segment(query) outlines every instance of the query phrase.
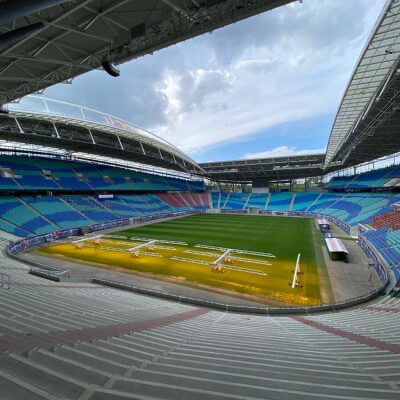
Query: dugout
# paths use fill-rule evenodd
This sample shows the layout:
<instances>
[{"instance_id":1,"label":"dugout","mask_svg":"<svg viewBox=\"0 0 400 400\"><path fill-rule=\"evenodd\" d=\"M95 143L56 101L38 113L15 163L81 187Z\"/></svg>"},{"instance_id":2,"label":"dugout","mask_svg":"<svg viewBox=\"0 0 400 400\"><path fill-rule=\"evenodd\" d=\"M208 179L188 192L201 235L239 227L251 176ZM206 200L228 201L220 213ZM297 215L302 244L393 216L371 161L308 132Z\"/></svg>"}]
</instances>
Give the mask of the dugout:
<instances>
[{"instance_id":1,"label":"dugout","mask_svg":"<svg viewBox=\"0 0 400 400\"><path fill-rule=\"evenodd\" d=\"M319 219L317 220L321 233L324 233L329 231L329 221L325 219Z\"/></svg>"},{"instance_id":2,"label":"dugout","mask_svg":"<svg viewBox=\"0 0 400 400\"><path fill-rule=\"evenodd\" d=\"M325 243L326 243L330 258L334 261L339 261L348 262L348 251L341 240L336 238L325 238Z\"/></svg>"}]
</instances>

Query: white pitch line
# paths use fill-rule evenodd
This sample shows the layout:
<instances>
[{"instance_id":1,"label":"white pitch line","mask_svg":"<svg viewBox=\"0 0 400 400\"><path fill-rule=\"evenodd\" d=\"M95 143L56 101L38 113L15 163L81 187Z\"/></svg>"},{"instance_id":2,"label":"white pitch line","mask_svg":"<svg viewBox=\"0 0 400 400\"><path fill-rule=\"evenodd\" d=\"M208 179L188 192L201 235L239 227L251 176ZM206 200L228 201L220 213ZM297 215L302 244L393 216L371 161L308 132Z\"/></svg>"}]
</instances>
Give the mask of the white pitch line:
<instances>
[{"instance_id":1,"label":"white pitch line","mask_svg":"<svg viewBox=\"0 0 400 400\"><path fill-rule=\"evenodd\" d=\"M140 252L140 255L152 256L157 257L163 257L160 253L146 252L142 252L144 251Z\"/></svg>"},{"instance_id":2,"label":"white pitch line","mask_svg":"<svg viewBox=\"0 0 400 400\"><path fill-rule=\"evenodd\" d=\"M259 260L255 260L238 257L232 256L230 257L233 261L234 260L251 263L263 265L267 266L271 266L272 264L268 262Z\"/></svg>"},{"instance_id":3,"label":"white pitch line","mask_svg":"<svg viewBox=\"0 0 400 400\"><path fill-rule=\"evenodd\" d=\"M269 275L261 271L248 269L244 268L228 266L226 265L222 265L224 269L225 269L242 272L253 274L261 275L263 276L267 276ZM198 264L210 267L210 263L208 262L197 260L180 257L171 257L172 260L174 260Z\"/></svg>"},{"instance_id":4,"label":"white pitch line","mask_svg":"<svg viewBox=\"0 0 400 400\"><path fill-rule=\"evenodd\" d=\"M258 256L265 257L276 258L276 256L270 253L266 253L260 252L251 251L235 249L231 249L231 251L232 253L245 254ZM197 244L193 247L198 248L202 248L215 250L219 250L224 252L230 249L226 248L213 246Z\"/></svg>"},{"instance_id":5,"label":"white pitch line","mask_svg":"<svg viewBox=\"0 0 400 400\"><path fill-rule=\"evenodd\" d=\"M97 246L88 244L84 244L84 247L97 248L101 250L106 250L118 252L126 253L130 253L132 252L127 249L116 248L101 246ZM160 253L146 252L142 252L139 254L144 255L158 257L163 257Z\"/></svg>"},{"instance_id":6,"label":"white pitch line","mask_svg":"<svg viewBox=\"0 0 400 400\"><path fill-rule=\"evenodd\" d=\"M156 245L152 247L163 250L167 250L176 251L176 248L167 246L165 246Z\"/></svg>"},{"instance_id":7,"label":"white pitch line","mask_svg":"<svg viewBox=\"0 0 400 400\"><path fill-rule=\"evenodd\" d=\"M154 240L158 242L159 243L173 244L185 246L189 245L185 242L175 241L164 240L160 239L144 238L138 237L133 237L133 236L129 238L129 240L134 241L149 241Z\"/></svg>"},{"instance_id":8,"label":"white pitch line","mask_svg":"<svg viewBox=\"0 0 400 400\"><path fill-rule=\"evenodd\" d=\"M224 269L227 269L234 270L238 271L243 272L260 275L267 276L269 275L262 271L261 271L244 268L238 267L230 266L223 264L222 265Z\"/></svg>"},{"instance_id":9,"label":"white pitch line","mask_svg":"<svg viewBox=\"0 0 400 400\"><path fill-rule=\"evenodd\" d=\"M171 257L171 260L183 261L186 262L198 264L208 266L209 268L210 264L211 263L207 262L198 260L190 259L176 256L172 256L174 257Z\"/></svg>"},{"instance_id":10,"label":"white pitch line","mask_svg":"<svg viewBox=\"0 0 400 400\"><path fill-rule=\"evenodd\" d=\"M110 235L104 235L103 237L107 238L118 239L125 239L126 241L127 237L126 236Z\"/></svg>"},{"instance_id":11,"label":"white pitch line","mask_svg":"<svg viewBox=\"0 0 400 400\"><path fill-rule=\"evenodd\" d=\"M219 255L218 253L206 252L199 251L193 250L184 250L184 253L188 253L191 254L207 256L212 257L218 257Z\"/></svg>"}]
</instances>

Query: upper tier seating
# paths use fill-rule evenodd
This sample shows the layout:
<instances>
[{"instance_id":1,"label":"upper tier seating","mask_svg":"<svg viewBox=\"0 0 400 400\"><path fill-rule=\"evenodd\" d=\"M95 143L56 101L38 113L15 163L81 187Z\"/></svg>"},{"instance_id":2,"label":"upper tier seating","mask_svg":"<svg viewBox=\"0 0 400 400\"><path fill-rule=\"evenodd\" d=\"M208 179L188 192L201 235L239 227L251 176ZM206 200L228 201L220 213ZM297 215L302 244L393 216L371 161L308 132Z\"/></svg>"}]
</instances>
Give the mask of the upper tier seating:
<instances>
[{"instance_id":1,"label":"upper tier seating","mask_svg":"<svg viewBox=\"0 0 400 400\"><path fill-rule=\"evenodd\" d=\"M28 189L60 189L60 186L51 179L47 179L43 174L41 169L35 164L35 159L24 156L15 157L7 156L0 156L0 167L12 170L15 175L14 179L21 188Z\"/></svg>"},{"instance_id":2,"label":"upper tier seating","mask_svg":"<svg viewBox=\"0 0 400 400\"><path fill-rule=\"evenodd\" d=\"M78 212L68 204L57 197L53 196L34 197L30 196L23 196L23 200L36 210L62 229L67 229L89 225L94 222Z\"/></svg>"},{"instance_id":3,"label":"upper tier seating","mask_svg":"<svg viewBox=\"0 0 400 400\"><path fill-rule=\"evenodd\" d=\"M291 192L272 192L268 203L267 206L266 210L271 211L288 211L290 205L293 197L293 193Z\"/></svg>"},{"instance_id":4,"label":"upper tier seating","mask_svg":"<svg viewBox=\"0 0 400 400\"><path fill-rule=\"evenodd\" d=\"M250 195L250 193L230 193L230 194L227 201L225 205L225 209L243 209Z\"/></svg>"},{"instance_id":5,"label":"upper tier seating","mask_svg":"<svg viewBox=\"0 0 400 400\"><path fill-rule=\"evenodd\" d=\"M398 186L399 180L394 178L400 178L400 166L391 166L383 169L371 171L364 173L348 176L333 177L326 188L331 189L374 189L384 187Z\"/></svg>"},{"instance_id":6,"label":"upper tier seating","mask_svg":"<svg viewBox=\"0 0 400 400\"><path fill-rule=\"evenodd\" d=\"M385 178L388 173L387 169L383 170L373 171L361 174L354 179L346 188L349 189L358 189L373 188L377 188L381 187L388 182L391 178Z\"/></svg>"},{"instance_id":7,"label":"upper tier seating","mask_svg":"<svg viewBox=\"0 0 400 400\"><path fill-rule=\"evenodd\" d=\"M187 181L183 181L178 179L173 178L169 178L171 179L168 179L168 186L169 186L167 190L170 190L175 191L173 190L181 191L185 191L190 190L190 187Z\"/></svg>"},{"instance_id":8,"label":"upper tier seating","mask_svg":"<svg viewBox=\"0 0 400 400\"><path fill-rule=\"evenodd\" d=\"M0 155L0 190L19 190L23 189L34 190L50 190L54 191L61 190L123 190L146 191L189 190L204 190L204 182L175 178L108 166L98 164L36 157Z\"/></svg>"},{"instance_id":9,"label":"upper tier seating","mask_svg":"<svg viewBox=\"0 0 400 400\"><path fill-rule=\"evenodd\" d=\"M351 176L343 176L333 177L329 183L327 187L329 189L343 189L347 187L347 185L355 179L355 176L353 175Z\"/></svg>"},{"instance_id":10,"label":"upper tier seating","mask_svg":"<svg viewBox=\"0 0 400 400\"><path fill-rule=\"evenodd\" d=\"M64 189L77 190L88 190L92 189L86 182L84 179L78 179L73 169L74 165L79 166L81 163L76 163L69 161L65 161L52 159L38 158L34 158L36 165L44 171L50 172L54 178L57 185Z\"/></svg>"},{"instance_id":11,"label":"upper tier seating","mask_svg":"<svg viewBox=\"0 0 400 400\"><path fill-rule=\"evenodd\" d=\"M0 190L16 190L20 189L20 185L18 185L16 181L13 178L0 176Z\"/></svg>"},{"instance_id":12,"label":"upper tier seating","mask_svg":"<svg viewBox=\"0 0 400 400\"><path fill-rule=\"evenodd\" d=\"M203 191L205 190L204 183L203 181L188 181L189 186L191 191Z\"/></svg>"}]
</instances>

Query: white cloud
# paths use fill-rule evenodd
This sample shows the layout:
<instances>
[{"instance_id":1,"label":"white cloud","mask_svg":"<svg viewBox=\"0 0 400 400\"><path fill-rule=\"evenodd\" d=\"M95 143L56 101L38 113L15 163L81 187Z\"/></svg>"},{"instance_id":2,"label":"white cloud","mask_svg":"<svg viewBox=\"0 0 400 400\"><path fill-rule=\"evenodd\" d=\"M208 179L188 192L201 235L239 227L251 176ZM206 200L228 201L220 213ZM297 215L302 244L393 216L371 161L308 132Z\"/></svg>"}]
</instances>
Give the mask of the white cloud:
<instances>
[{"instance_id":1,"label":"white cloud","mask_svg":"<svg viewBox=\"0 0 400 400\"><path fill-rule=\"evenodd\" d=\"M97 71L79 78L73 85L58 85L45 93L51 97L53 93L61 100L75 102L116 115L150 130L170 141L183 150L194 154L210 146L244 140L250 136L262 133L268 138L268 130L278 125L335 113L354 65L378 15L386 0L307 0L301 4L297 2L232 25L122 65L120 79L108 78L103 72ZM299 146L300 134L295 131L281 140L282 147ZM321 136L328 138L329 132L319 132ZM305 143L304 147L313 145Z\"/></svg>"},{"instance_id":2,"label":"white cloud","mask_svg":"<svg viewBox=\"0 0 400 400\"><path fill-rule=\"evenodd\" d=\"M245 154L243 158L246 159L272 158L276 157L289 156L302 155L325 153L325 148L316 149L310 150L303 149L299 150L294 147L283 146L279 146L275 148L270 150L260 152L250 153Z\"/></svg>"},{"instance_id":3,"label":"white cloud","mask_svg":"<svg viewBox=\"0 0 400 400\"><path fill-rule=\"evenodd\" d=\"M357 0L351 3L343 0L333 1L327 0L309 1L302 5L297 4L279 9L206 36L203 41L193 42L193 52L202 51L203 63L199 69L197 62L184 64L185 68L175 70L174 84L180 87L168 99L164 123L150 127L159 134L169 139L183 150L193 155L211 146L245 139L248 136L263 132L266 136L268 129L278 125L335 112L356 61L376 18L368 14L367 0ZM161 93L167 95L170 78L165 76L159 84ZM382 0L369 1L368 5L378 10L383 4ZM178 110L172 106L176 103L182 105ZM328 139L329 132L321 132Z\"/></svg>"}]
</instances>

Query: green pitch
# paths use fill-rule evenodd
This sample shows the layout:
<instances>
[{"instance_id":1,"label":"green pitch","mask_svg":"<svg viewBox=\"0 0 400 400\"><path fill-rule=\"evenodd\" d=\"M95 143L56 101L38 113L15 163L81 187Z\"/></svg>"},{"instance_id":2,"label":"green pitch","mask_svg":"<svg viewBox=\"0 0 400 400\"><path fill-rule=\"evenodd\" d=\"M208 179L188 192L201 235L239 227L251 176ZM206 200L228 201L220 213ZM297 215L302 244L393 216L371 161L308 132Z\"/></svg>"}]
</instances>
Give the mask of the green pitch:
<instances>
[{"instance_id":1,"label":"green pitch","mask_svg":"<svg viewBox=\"0 0 400 400\"><path fill-rule=\"evenodd\" d=\"M124 236L128 238L145 238L184 242L187 246L174 245L174 250L168 249L157 250L160 256L141 255L139 259L131 259L127 253L113 252L110 247L130 248L137 243L127 240L126 246L120 239L110 240L105 244L96 251L92 248L77 249L71 245L56 245L43 248L42 252L64 256L134 271L149 273L174 279L180 283L243 296L259 301L268 303L268 299L276 300L287 304L314 305L322 303L321 289L328 287L324 262L321 249L323 237L318 231L312 219L245 215L199 214L161 222L117 232L113 236ZM212 272L209 266L176 260L176 256L211 262L221 254L213 250L216 256L199 254L207 250L194 247L199 244L227 248L274 254L275 258L264 259L272 265L262 265L261 258L254 256L241 256L248 259L234 261L234 268L228 268L222 273ZM300 264L299 286L294 289L290 286L298 252L301 253Z\"/></svg>"}]
</instances>

